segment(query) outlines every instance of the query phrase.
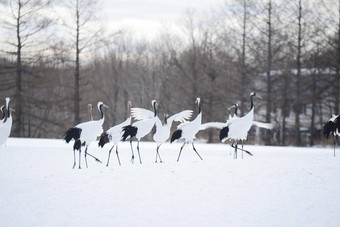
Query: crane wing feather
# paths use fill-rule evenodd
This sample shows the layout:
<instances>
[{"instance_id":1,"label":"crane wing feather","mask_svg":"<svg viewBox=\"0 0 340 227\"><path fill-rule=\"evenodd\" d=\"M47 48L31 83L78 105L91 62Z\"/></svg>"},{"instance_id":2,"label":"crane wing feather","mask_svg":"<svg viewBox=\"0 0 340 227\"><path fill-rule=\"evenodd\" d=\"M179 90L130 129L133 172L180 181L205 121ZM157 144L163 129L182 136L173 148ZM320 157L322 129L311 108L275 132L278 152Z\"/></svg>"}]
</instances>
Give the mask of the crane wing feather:
<instances>
[{"instance_id":1,"label":"crane wing feather","mask_svg":"<svg viewBox=\"0 0 340 227\"><path fill-rule=\"evenodd\" d=\"M154 112L151 111L146 109L140 108L131 108L131 116L137 120L142 120L149 119L153 117L154 117Z\"/></svg>"},{"instance_id":2,"label":"crane wing feather","mask_svg":"<svg viewBox=\"0 0 340 227\"><path fill-rule=\"evenodd\" d=\"M222 128L227 126L227 124L222 122L207 122L209 123L205 123L201 125L200 130L204 130L209 128L213 128L222 129Z\"/></svg>"},{"instance_id":3,"label":"crane wing feather","mask_svg":"<svg viewBox=\"0 0 340 227\"><path fill-rule=\"evenodd\" d=\"M168 119L168 124L171 124L172 122L173 121L184 122L192 116L193 111L191 110L185 110L180 112L176 114L175 114L169 118Z\"/></svg>"},{"instance_id":4,"label":"crane wing feather","mask_svg":"<svg viewBox=\"0 0 340 227\"><path fill-rule=\"evenodd\" d=\"M269 129L273 129L274 127L274 125L270 123L266 123L255 121L254 120L252 125L262 128Z\"/></svg>"}]
</instances>

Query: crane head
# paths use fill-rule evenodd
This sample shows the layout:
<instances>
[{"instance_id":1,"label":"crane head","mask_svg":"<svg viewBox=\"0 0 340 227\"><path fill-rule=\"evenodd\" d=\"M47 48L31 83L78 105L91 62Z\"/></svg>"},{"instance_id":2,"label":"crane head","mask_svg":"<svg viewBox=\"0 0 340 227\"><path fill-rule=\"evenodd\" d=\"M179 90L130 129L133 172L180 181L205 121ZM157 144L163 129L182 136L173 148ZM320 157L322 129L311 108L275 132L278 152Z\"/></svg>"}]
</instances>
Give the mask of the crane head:
<instances>
[{"instance_id":1,"label":"crane head","mask_svg":"<svg viewBox=\"0 0 340 227\"><path fill-rule=\"evenodd\" d=\"M99 110L101 106L102 107L110 108L102 102L100 100L100 102L98 102L97 106Z\"/></svg>"},{"instance_id":2,"label":"crane head","mask_svg":"<svg viewBox=\"0 0 340 227\"><path fill-rule=\"evenodd\" d=\"M158 104L156 100L152 100L151 104L153 105L151 106L156 106L154 105Z\"/></svg>"},{"instance_id":3,"label":"crane head","mask_svg":"<svg viewBox=\"0 0 340 227\"><path fill-rule=\"evenodd\" d=\"M198 103L199 105L200 101L200 97L197 97L195 103Z\"/></svg>"},{"instance_id":4,"label":"crane head","mask_svg":"<svg viewBox=\"0 0 340 227\"><path fill-rule=\"evenodd\" d=\"M8 107L8 103L10 102L10 98L8 97L5 98L6 102L6 107Z\"/></svg>"}]
</instances>

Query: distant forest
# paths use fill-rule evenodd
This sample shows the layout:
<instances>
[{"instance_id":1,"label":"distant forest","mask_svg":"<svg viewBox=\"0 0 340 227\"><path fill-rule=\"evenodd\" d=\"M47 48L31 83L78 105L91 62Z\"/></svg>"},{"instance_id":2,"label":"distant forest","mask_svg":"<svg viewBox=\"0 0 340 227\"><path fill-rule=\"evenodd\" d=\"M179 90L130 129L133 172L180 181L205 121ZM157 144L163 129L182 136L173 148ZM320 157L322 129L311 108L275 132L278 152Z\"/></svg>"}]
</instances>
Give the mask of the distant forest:
<instances>
[{"instance_id":1,"label":"distant forest","mask_svg":"<svg viewBox=\"0 0 340 227\"><path fill-rule=\"evenodd\" d=\"M127 103L130 99L133 106L151 109L151 100L156 99L159 104L159 116L162 120L164 113L173 114L185 109L197 110L194 102L196 97L201 97L202 104L203 122L214 121L225 121L228 115L227 108L237 102L240 106L239 115L246 114L250 107L249 95L253 90L264 98L255 100L255 120L274 123L275 127L272 131L261 131L260 138L255 137L256 129L252 130L249 140L256 143L282 145L310 145L322 143L321 132L323 124L334 114L340 114L340 1L330 0L303 1L299 0L276 1L272 0L228 0L206 12L198 12L189 8L173 25L178 33L164 26L157 37L152 39L137 38L133 31L122 29L112 33L107 32L105 26L97 22L99 9L98 0L76 0L61 2L46 0L0 0L0 42L0 103L4 105L5 97L10 97L15 111L11 137L61 138L68 128L80 122L88 120L87 104L92 103L94 119L100 118L96 106L98 101L102 101L111 108L106 110L104 130L123 121L128 114ZM201 138L213 143L218 141L217 130L209 130L198 134ZM66 9L63 16L54 12L58 8Z\"/></svg>"}]
</instances>

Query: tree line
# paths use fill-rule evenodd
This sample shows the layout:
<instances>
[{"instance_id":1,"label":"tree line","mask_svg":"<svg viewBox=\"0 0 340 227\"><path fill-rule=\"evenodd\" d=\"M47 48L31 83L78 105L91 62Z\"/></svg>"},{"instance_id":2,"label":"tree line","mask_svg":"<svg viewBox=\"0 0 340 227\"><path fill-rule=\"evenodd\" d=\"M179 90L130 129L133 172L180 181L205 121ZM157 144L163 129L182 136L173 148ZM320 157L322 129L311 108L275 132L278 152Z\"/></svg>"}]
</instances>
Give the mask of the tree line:
<instances>
[{"instance_id":1,"label":"tree line","mask_svg":"<svg viewBox=\"0 0 340 227\"><path fill-rule=\"evenodd\" d=\"M249 95L252 90L262 95L263 100L256 100L255 116L258 120L274 123L275 130L261 132L259 139L254 130L250 133L250 139L261 143L285 145L290 144L303 145L321 142L320 131L325 121L333 114L339 114L340 90L340 1L330 0L303 1L299 0L280 1L272 0L241 0L223 1L213 9L201 13L189 8L174 24L179 33L164 26L154 39L137 38L133 32L122 29L111 33L97 22L100 6L96 0L75 0L55 3L49 0L1 0L0 86L0 98L11 97L15 110L12 136L25 137L44 137L61 138L66 129L75 124L88 119L87 104L102 101L110 107L106 114L105 129L120 122L128 115L127 102L131 99L133 106L151 108L151 99L160 100L159 112L172 114L184 109L195 109L194 101L196 97L201 96L203 111L203 121L225 121L227 117L227 107L237 102L240 106L240 115L246 114L250 106ZM211 130L199 134L210 141L217 141L217 131ZM98 113L94 110L94 116L98 118Z\"/></svg>"}]
</instances>

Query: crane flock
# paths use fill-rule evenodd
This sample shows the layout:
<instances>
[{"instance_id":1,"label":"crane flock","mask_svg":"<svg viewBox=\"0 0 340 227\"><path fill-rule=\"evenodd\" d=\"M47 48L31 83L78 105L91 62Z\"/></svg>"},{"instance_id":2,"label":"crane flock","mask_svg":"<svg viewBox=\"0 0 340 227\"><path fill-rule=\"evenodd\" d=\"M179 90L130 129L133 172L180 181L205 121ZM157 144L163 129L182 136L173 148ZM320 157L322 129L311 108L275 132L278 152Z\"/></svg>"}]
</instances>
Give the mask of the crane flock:
<instances>
[{"instance_id":1,"label":"crane flock","mask_svg":"<svg viewBox=\"0 0 340 227\"><path fill-rule=\"evenodd\" d=\"M120 166L121 164L118 152L118 144L122 141L129 139L132 153L131 162L134 163L134 155L132 141L136 138L138 154L140 165L142 162L139 145L140 140L150 133L155 125L156 130L152 138L156 143L156 158L155 162L162 161L159 150L160 146L170 138L170 143L182 139L184 140L178 155L177 162L179 161L183 149L185 145L191 143L194 151L201 160L203 160L193 144L197 133L202 130L210 128L215 128L219 129L219 138L222 143L228 141L234 149L234 159L237 159L237 154L238 150L242 151L242 158L244 152L252 156L251 152L244 149L244 142L252 125L267 129L272 129L273 125L269 123L263 123L254 120L254 98L256 95L253 91L250 95L250 111L240 118L237 113L238 107L237 103L227 108L228 114L228 118L226 122L209 122L202 124L202 112L201 101L199 97L195 98L198 106L198 114L192 121L188 121L193 114L193 110L184 110L171 116L164 114L164 122L157 116L157 101L152 99L152 111L142 108L131 108L130 100L127 105L128 109L128 115L125 121L108 129L109 130L103 131L103 125L105 118L103 107L109 108L102 102L98 102L97 106L100 116L100 120L93 120L92 113L92 105L88 104L89 121L81 123L68 129L64 135L64 140L68 143L73 140L74 161L73 168L76 166L76 151L79 151L79 164L78 168L81 168L81 157L82 147L85 146L84 156L86 167L88 167L87 156L94 158L96 162L102 162L87 151L90 143L95 141L99 138L98 146L102 148L108 143L112 143L112 147L110 148L106 166L109 166L110 156L113 148L116 147L116 154ZM0 146L6 143L11 131L12 125L12 114L15 110L10 107L10 98L6 97L6 104L0 107L1 114L0 119ZM333 136L334 150L334 157L335 153L336 138L340 137L340 115L334 115L325 123L322 133L327 139L331 135ZM172 124L176 121L180 123L175 130L170 137ZM231 112L231 108L236 108L232 116ZM132 119L136 119L134 123ZM241 142L241 147L238 146Z\"/></svg>"},{"instance_id":2,"label":"crane flock","mask_svg":"<svg viewBox=\"0 0 340 227\"><path fill-rule=\"evenodd\" d=\"M196 135L200 130L204 130L208 128L220 128L220 139L223 143L226 140L232 141L232 145L235 149L234 158L237 159L237 150L243 151L252 156L252 153L243 149L243 141L247 139L248 132L253 124L264 128L271 129L273 125L254 121L254 106L253 99L256 95L253 91L250 95L251 107L249 112L244 117L237 117L238 104L234 104L235 112L233 116L230 115L230 108L228 108L229 114L229 119L225 122L210 122L202 124L202 114L201 99L197 96L196 101L198 108L198 114L192 121L188 121L193 114L193 110L184 110L175 114L170 117L164 113L164 122L161 121L157 114L157 106L158 104L156 100L151 101L152 110L141 108L131 108L131 102L128 103L128 109L129 115L125 121L108 129L104 133L102 127L104 120L103 106L108 107L100 101L98 104L98 109L102 117L97 121L92 119L92 106L88 105L89 121L77 125L67 130L64 136L64 140L68 143L74 139L74 163L73 168L76 166L76 160L75 151L79 150L79 168L81 168L81 147L86 146L84 154L86 165L88 167L86 157L88 155L100 163L100 160L88 153L88 146L91 141L95 141L97 136L99 136L98 146L103 147L108 143L114 143L109 151L108 158L106 166L108 166L112 149L116 146L116 154L120 166L121 164L118 152L118 146L119 142L129 139L131 148L131 162L134 163L134 152L132 143L135 138L137 141L137 150L140 164L142 164L140 149L139 145L142 138L151 132L154 125L156 129L153 138L156 143L156 158L155 162L162 161L159 150L160 146L170 138L170 143L182 139L184 140L178 155L177 162L179 161L183 149L186 144L191 144L194 151L201 160L203 159L196 149L194 143ZM172 124L175 120L180 123L170 137ZM237 147L240 141L242 144L242 148ZM136 121L132 123L132 118Z\"/></svg>"}]
</instances>

